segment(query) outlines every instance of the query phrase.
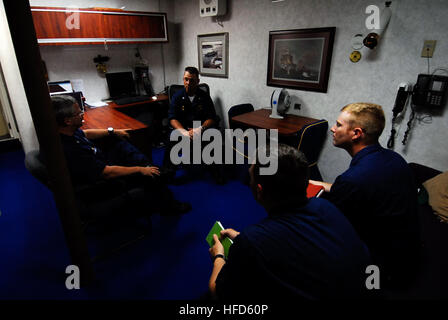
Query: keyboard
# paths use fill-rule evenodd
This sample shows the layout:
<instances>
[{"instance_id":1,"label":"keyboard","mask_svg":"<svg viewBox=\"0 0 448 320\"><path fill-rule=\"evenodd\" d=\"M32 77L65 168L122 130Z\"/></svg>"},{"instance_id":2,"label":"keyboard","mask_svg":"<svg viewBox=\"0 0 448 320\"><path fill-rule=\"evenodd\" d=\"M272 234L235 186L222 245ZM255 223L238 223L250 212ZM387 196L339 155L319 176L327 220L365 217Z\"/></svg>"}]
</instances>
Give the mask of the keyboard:
<instances>
[{"instance_id":1,"label":"keyboard","mask_svg":"<svg viewBox=\"0 0 448 320\"><path fill-rule=\"evenodd\" d=\"M133 96L131 97L125 97L112 100L118 105L122 105L134 103L139 102L151 100L149 96Z\"/></svg>"}]
</instances>

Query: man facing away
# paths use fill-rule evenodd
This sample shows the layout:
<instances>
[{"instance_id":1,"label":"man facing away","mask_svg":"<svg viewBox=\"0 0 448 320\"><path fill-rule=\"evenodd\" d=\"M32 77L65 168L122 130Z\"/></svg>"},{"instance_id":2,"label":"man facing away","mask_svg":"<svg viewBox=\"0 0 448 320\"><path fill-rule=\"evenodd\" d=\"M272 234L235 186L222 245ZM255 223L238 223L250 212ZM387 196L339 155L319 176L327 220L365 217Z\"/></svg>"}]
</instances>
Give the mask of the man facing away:
<instances>
[{"instance_id":1,"label":"man facing away","mask_svg":"<svg viewBox=\"0 0 448 320\"><path fill-rule=\"evenodd\" d=\"M174 130L179 130L181 134L192 140L200 137L200 134L209 128L217 127L217 117L213 102L209 94L198 88L199 81L199 72L197 68L193 67L186 67L184 72L183 79L184 88L178 92L176 92L172 98L168 116L171 125ZM170 142L167 147L164 157L164 168L174 173L175 168L170 159L171 148L177 142ZM221 184L225 182L222 173L222 166L216 165L211 165L212 173L217 183ZM200 127L193 127L194 122L200 122Z\"/></svg>"},{"instance_id":2,"label":"man facing away","mask_svg":"<svg viewBox=\"0 0 448 320\"><path fill-rule=\"evenodd\" d=\"M116 137L129 138L128 130L114 130L110 132L106 129L95 129L81 130L83 119L83 114L76 100L69 96L53 96L51 98L68 167L74 184L94 183L102 179L122 178L130 186L142 186L149 193L151 200L156 203L154 207L159 209L164 213L183 213L188 211L192 208L188 203L184 203L174 200L171 192L161 179L159 169L151 164L145 155L132 145L123 139L112 139ZM99 148L93 141L108 137L112 142L107 143L104 149Z\"/></svg>"},{"instance_id":3,"label":"man facing away","mask_svg":"<svg viewBox=\"0 0 448 320\"><path fill-rule=\"evenodd\" d=\"M267 218L249 227L240 233L232 229L221 230L221 237L227 236L235 241L230 248L227 261L223 258L224 249L216 234L214 238L215 244L209 251L213 261L213 269L209 282L209 290L220 299L236 299L265 301L283 299L361 298L365 293L366 268L370 263L370 257L367 249L343 214L333 205L326 200L318 198L307 199L306 194L309 174L307 161L302 153L292 147L281 144L278 147L278 171L272 175L260 175L261 164L257 161L249 169L251 189L255 198L267 211Z\"/></svg>"},{"instance_id":4,"label":"man facing away","mask_svg":"<svg viewBox=\"0 0 448 320\"><path fill-rule=\"evenodd\" d=\"M347 151L352 158L349 168L344 173L337 177L333 184L314 181L310 183L323 185L328 193L323 196L332 202L345 214L368 247L374 263L379 265L382 282L386 287L395 287L411 281L418 263L419 231L417 213L417 193L410 169L404 159L397 153L381 147L378 140L385 126L385 117L381 106L370 103L353 103L343 107L335 125L331 129L334 145Z\"/></svg>"}]
</instances>

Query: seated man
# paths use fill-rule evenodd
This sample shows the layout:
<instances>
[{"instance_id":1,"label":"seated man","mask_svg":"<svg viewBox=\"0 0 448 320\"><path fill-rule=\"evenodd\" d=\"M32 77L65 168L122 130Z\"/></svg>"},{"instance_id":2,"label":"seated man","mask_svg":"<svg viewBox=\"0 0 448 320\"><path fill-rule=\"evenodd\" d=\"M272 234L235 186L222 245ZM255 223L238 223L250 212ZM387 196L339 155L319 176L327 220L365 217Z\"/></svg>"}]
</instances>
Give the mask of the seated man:
<instances>
[{"instance_id":1,"label":"seated man","mask_svg":"<svg viewBox=\"0 0 448 320\"><path fill-rule=\"evenodd\" d=\"M255 198L267 211L267 218L249 227L240 233L232 229L221 230L221 237L227 236L235 241L230 248L227 261L223 258L224 248L216 235L214 235L215 245L209 250L213 261L213 269L209 284L211 293L221 299L247 299L264 301L279 299L362 298L366 292L365 282L367 277L365 271L370 262L368 250L344 215L333 205L326 200L318 198L307 199L306 195L309 173L307 161L302 153L289 146L280 144L278 148L278 171L272 175L260 175L261 166L258 161L249 168L250 185Z\"/></svg>"},{"instance_id":2,"label":"seated man","mask_svg":"<svg viewBox=\"0 0 448 320\"><path fill-rule=\"evenodd\" d=\"M81 130L83 119L83 113L75 99L69 96L52 96L52 103L55 113L59 131L70 174L74 184L93 183L101 179L123 178L131 185L141 185L152 195L151 200L157 202L153 207L158 208L165 213L184 213L192 209L189 204L173 200L173 195L166 185L159 179L160 172L158 168L150 164L147 158L132 145L126 141L122 140L113 144L109 143L105 150L101 150L92 140L104 138L111 134L121 137L128 137L129 135L126 130L116 130L112 133L105 129L97 129Z\"/></svg>"},{"instance_id":3,"label":"seated man","mask_svg":"<svg viewBox=\"0 0 448 320\"><path fill-rule=\"evenodd\" d=\"M199 80L199 71L194 67L186 67L183 78L184 88L175 94L172 99L168 115L170 123L174 130L179 130L183 136L189 137L192 140L199 137L202 132L208 128L217 127L217 117L213 102L209 94L198 88ZM174 173L175 168L170 159L170 154L172 147L176 142L170 141L166 149L164 157L164 168ZM212 173L217 183L222 184L223 182L222 166L218 165L211 165ZM193 126L193 121L199 121L201 125L195 128Z\"/></svg>"},{"instance_id":4,"label":"seated man","mask_svg":"<svg viewBox=\"0 0 448 320\"><path fill-rule=\"evenodd\" d=\"M331 129L333 136L333 144L337 147L345 149L352 158L349 169L335 179L333 184L314 181L309 181L315 184L323 185L328 193L323 196L331 201L345 214L369 249L374 263L378 265L381 273L382 285L390 286L397 285L405 281L410 283L415 268L418 264L419 231L417 213L417 193L411 172L405 160L398 153L382 148L379 144L378 140L385 126L385 117L381 106L369 103L354 103L343 107L335 125Z\"/></svg>"}]
</instances>

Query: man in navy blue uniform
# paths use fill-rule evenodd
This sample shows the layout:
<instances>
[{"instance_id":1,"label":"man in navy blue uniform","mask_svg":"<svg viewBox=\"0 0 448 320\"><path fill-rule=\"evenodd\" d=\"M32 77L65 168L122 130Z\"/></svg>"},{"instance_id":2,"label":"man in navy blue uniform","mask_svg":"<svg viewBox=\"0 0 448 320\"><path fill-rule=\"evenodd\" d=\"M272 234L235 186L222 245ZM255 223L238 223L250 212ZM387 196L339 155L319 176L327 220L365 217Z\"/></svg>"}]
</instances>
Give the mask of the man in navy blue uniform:
<instances>
[{"instance_id":1,"label":"man in navy blue uniform","mask_svg":"<svg viewBox=\"0 0 448 320\"><path fill-rule=\"evenodd\" d=\"M250 185L255 198L267 211L267 218L247 228L240 233L232 229L221 230L221 237L227 236L235 241L229 250L228 259L223 258L224 248L216 235L214 236L215 244L209 251L213 261L213 270L209 282L209 290L220 299L237 299L263 301L285 299L289 300L342 298L363 298L367 292L365 284L367 276L365 272L370 262L370 257L367 249L349 222L336 207L326 200L318 198L307 199L306 192L309 174L308 165L304 155L296 149L281 143L278 148L278 171L273 175L260 175L260 165L258 161L250 167Z\"/></svg>"},{"instance_id":2,"label":"man in navy blue uniform","mask_svg":"<svg viewBox=\"0 0 448 320\"><path fill-rule=\"evenodd\" d=\"M218 126L216 113L212 99L208 93L198 88L199 81L199 71L194 67L186 67L184 73L183 78L184 88L175 94L172 98L168 116L171 125L174 130L178 130L181 134L192 140L200 136L203 131L209 128L217 128ZM170 159L170 155L171 149L175 142L170 142L166 150L164 158L164 167L174 173L175 168ZM222 167L217 165L210 166L215 179L218 183L223 183ZM194 127L194 121L200 122L200 126Z\"/></svg>"},{"instance_id":3,"label":"man in navy blue uniform","mask_svg":"<svg viewBox=\"0 0 448 320\"><path fill-rule=\"evenodd\" d=\"M69 171L74 184L94 183L102 179L108 179L121 178L130 185L141 185L152 195L151 200L157 203L156 207L167 213L184 213L192 207L186 203L182 203L173 199L172 193L160 178L160 172L158 168L150 163L147 157L131 144L125 140L115 138L129 138L128 130L94 129L81 130L84 112L80 108L76 100L69 96L52 96L52 103L55 113L59 131ZM107 142L103 145L104 149L100 148L94 140L106 138Z\"/></svg>"},{"instance_id":4,"label":"man in navy blue uniform","mask_svg":"<svg viewBox=\"0 0 448 320\"><path fill-rule=\"evenodd\" d=\"M335 125L331 129L333 136L333 144L337 147L345 149L352 158L349 169L335 179L334 184L312 181L312 183L323 185L328 193L324 197L334 203L346 216L351 222L364 242L368 246L374 262L380 268L382 284L388 287L401 287L406 284L410 284L418 265L419 231L417 213L417 193L411 171L405 160L397 153L381 147L378 140L385 126L385 117L381 106L370 103L354 103L343 107Z\"/></svg>"}]
</instances>

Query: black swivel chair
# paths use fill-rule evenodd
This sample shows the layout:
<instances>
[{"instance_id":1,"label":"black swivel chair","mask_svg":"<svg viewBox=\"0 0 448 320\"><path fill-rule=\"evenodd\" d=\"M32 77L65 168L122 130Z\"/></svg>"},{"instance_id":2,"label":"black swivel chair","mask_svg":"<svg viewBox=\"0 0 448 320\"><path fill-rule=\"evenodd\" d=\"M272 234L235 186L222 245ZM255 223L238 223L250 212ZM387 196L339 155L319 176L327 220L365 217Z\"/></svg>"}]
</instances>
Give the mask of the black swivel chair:
<instances>
[{"instance_id":1,"label":"black swivel chair","mask_svg":"<svg viewBox=\"0 0 448 320\"><path fill-rule=\"evenodd\" d=\"M168 96L170 105L171 105L172 99L175 93L176 93L184 88L184 86L183 85L173 84L168 87Z\"/></svg>"},{"instance_id":2,"label":"black swivel chair","mask_svg":"<svg viewBox=\"0 0 448 320\"><path fill-rule=\"evenodd\" d=\"M168 92L169 102L171 106L172 99L174 95L175 94L179 91L183 89L184 87L183 85L173 84L168 87ZM209 86L205 83L201 83L199 84L198 85L198 89L202 90L207 93L210 94L210 90ZM219 128L219 124L221 120L221 119L217 114L216 118L217 128Z\"/></svg>"},{"instance_id":3,"label":"black swivel chair","mask_svg":"<svg viewBox=\"0 0 448 320\"><path fill-rule=\"evenodd\" d=\"M107 249L108 252L99 254L92 259L92 261L98 260L143 238L150 233L151 227L151 221L149 217L149 210L146 206L147 199L143 188L139 187L130 188L122 179L113 179L111 180L103 180L93 184L78 185L74 187L75 198L77 203L84 233L90 226L107 223L109 218L113 215L122 219L127 219L123 213L124 211L134 213L134 217L143 216L147 219L149 226L141 233L136 236L133 234L132 239L120 243L117 248ZM45 162L39 150L34 150L29 152L25 156L25 165L28 171L39 181L51 191L54 186L48 172ZM142 213L142 208L146 209Z\"/></svg>"},{"instance_id":4,"label":"black swivel chair","mask_svg":"<svg viewBox=\"0 0 448 320\"><path fill-rule=\"evenodd\" d=\"M240 177L238 178L244 182L242 183L249 184L248 167L248 151L246 147L246 141L239 141L244 143L244 150L238 150L234 144L232 147L234 151L234 163L236 163L237 153L238 153L245 158L245 164L239 165L235 164L234 166L236 174ZM232 118L239 115L250 112L254 111L254 108L252 104L247 103L245 104L240 104L232 106L229 110L228 113L229 129L240 129L244 130L248 128L246 128L232 122Z\"/></svg>"},{"instance_id":5,"label":"black swivel chair","mask_svg":"<svg viewBox=\"0 0 448 320\"><path fill-rule=\"evenodd\" d=\"M175 94L184 88L184 86L183 85L173 84L168 87L168 92L169 102L171 106L172 99ZM198 85L198 89L203 91L210 95L210 90L209 86L205 83L199 83ZM214 127L219 130L220 130L220 123L221 119L219 115L217 113L215 119L216 123ZM170 124L170 129L173 130L173 129ZM166 153L164 157L168 157Z\"/></svg>"},{"instance_id":6,"label":"black swivel chair","mask_svg":"<svg viewBox=\"0 0 448 320\"><path fill-rule=\"evenodd\" d=\"M322 181L322 177L318 168L318 159L327 135L328 135L328 120L320 120L313 123L307 125L302 128L297 134L298 142L296 146L298 149L304 153L308 161L310 170L310 179L315 180Z\"/></svg>"},{"instance_id":7,"label":"black swivel chair","mask_svg":"<svg viewBox=\"0 0 448 320\"><path fill-rule=\"evenodd\" d=\"M228 113L229 128L232 129L242 129L243 131L247 128L238 124L233 123L232 120L233 117L246 113L254 111L254 108L252 104L247 103L245 104L240 104L232 106L229 110ZM234 151L241 154L246 158L248 158L246 147L242 150L237 150L234 145L233 147ZM246 144L246 141L239 141L242 143Z\"/></svg>"},{"instance_id":8,"label":"black swivel chair","mask_svg":"<svg viewBox=\"0 0 448 320\"><path fill-rule=\"evenodd\" d=\"M252 104L246 103L248 104L240 104L233 106L229 109L228 114L229 128L231 129L235 129L240 127L240 126L233 124L231 120L233 117L246 113L254 111L254 108Z\"/></svg>"},{"instance_id":9,"label":"black swivel chair","mask_svg":"<svg viewBox=\"0 0 448 320\"><path fill-rule=\"evenodd\" d=\"M173 84L168 87L168 92L169 102L171 105L172 98L174 95L176 93L184 88L184 86L183 85ZM202 90L209 94L210 94L210 90L209 86L205 83L201 83L199 84L198 85L198 89Z\"/></svg>"}]
</instances>

